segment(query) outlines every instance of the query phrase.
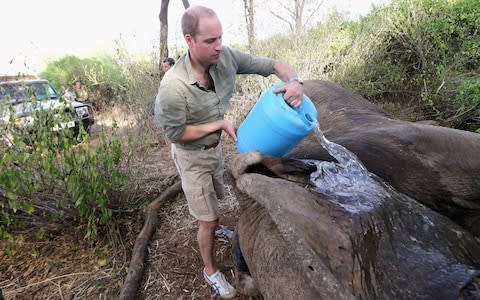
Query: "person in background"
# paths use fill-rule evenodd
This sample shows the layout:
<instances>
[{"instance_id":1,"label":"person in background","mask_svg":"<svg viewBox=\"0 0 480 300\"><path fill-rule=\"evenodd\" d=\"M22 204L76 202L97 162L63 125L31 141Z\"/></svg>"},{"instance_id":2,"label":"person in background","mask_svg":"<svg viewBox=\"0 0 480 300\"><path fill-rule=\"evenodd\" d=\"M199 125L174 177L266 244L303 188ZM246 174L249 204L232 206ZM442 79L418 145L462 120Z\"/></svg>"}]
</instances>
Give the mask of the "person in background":
<instances>
[{"instance_id":1,"label":"person in background","mask_svg":"<svg viewBox=\"0 0 480 300\"><path fill-rule=\"evenodd\" d=\"M175 64L175 60L174 59L170 57L166 57L162 62L161 66L161 70L164 74L165 73Z\"/></svg>"},{"instance_id":2,"label":"person in background","mask_svg":"<svg viewBox=\"0 0 480 300\"><path fill-rule=\"evenodd\" d=\"M162 60L160 68L161 70L160 76L160 80L161 80L167 71L174 66L175 62L175 60L174 59L170 57L167 57ZM154 99L150 101L147 110L148 108L149 115L154 115L154 113L155 99Z\"/></svg>"},{"instance_id":3,"label":"person in background","mask_svg":"<svg viewBox=\"0 0 480 300\"><path fill-rule=\"evenodd\" d=\"M155 105L155 116L166 136L172 143L172 157L180 175L184 193L187 200L190 214L199 221L197 236L200 253L204 265L203 274L205 279L218 295L226 299L232 298L237 294L233 286L227 281L218 267L214 257L214 244L215 232L219 227L218 199L222 199L225 191L223 178L224 168L220 138L223 131L236 142L236 129L231 122L223 118L234 89L236 74L257 74L265 77L274 74L286 84L276 89L274 93L284 93L283 97L291 106L299 107L303 94L303 83L292 66L284 61L258 57L238 51L222 45L222 27L218 17L212 9L201 6L192 6L185 11L181 21L184 38L188 46L188 52L179 58L174 67L167 72L160 83Z\"/></svg>"},{"instance_id":4,"label":"person in background","mask_svg":"<svg viewBox=\"0 0 480 300\"><path fill-rule=\"evenodd\" d=\"M88 100L88 93L84 87L83 86L80 80L76 80L74 83L74 86L75 100L81 102L87 102Z\"/></svg>"},{"instance_id":5,"label":"person in background","mask_svg":"<svg viewBox=\"0 0 480 300\"><path fill-rule=\"evenodd\" d=\"M65 90L65 91L63 95L63 96L66 100L73 101L74 101L76 96L75 97L75 93L72 93L68 88L63 90Z\"/></svg>"}]
</instances>

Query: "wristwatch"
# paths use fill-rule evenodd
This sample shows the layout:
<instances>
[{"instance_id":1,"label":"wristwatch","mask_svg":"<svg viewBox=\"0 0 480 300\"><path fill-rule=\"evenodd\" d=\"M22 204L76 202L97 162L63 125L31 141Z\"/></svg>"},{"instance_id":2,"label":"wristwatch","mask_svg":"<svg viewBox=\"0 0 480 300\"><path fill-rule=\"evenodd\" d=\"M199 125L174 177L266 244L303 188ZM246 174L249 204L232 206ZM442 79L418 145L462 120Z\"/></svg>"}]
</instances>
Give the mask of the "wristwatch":
<instances>
[{"instance_id":1,"label":"wristwatch","mask_svg":"<svg viewBox=\"0 0 480 300\"><path fill-rule=\"evenodd\" d=\"M300 77L296 76L295 76L291 78L290 78L288 82L289 83L293 81L297 81L299 84L303 85L304 82L303 81Z\"/></svg>"}]
</instances>

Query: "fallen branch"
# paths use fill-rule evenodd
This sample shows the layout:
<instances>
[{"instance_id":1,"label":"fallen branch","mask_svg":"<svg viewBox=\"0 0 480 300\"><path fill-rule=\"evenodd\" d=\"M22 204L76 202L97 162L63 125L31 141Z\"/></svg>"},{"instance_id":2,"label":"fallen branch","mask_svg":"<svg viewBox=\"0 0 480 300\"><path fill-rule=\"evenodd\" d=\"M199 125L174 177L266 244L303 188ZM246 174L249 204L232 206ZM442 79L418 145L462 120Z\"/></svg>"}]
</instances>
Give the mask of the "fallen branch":
<instances>
[{"instance_id":1,"label":"fallen branch","mask_svg":"<svg viewBox=\"0 0 480 300\"><path fill-rule=\"evenodd\" d=\"M181 190L181 182L177 181L151 203L148 206L146 210L146 216L144 226L136 239L127 275L120 293L119 299L122 300L136 299L137 290L144 271L144 265L146 248L153 233L156 227L158 210L170 199L176 196Z\"/></svg>"}]
</instances>

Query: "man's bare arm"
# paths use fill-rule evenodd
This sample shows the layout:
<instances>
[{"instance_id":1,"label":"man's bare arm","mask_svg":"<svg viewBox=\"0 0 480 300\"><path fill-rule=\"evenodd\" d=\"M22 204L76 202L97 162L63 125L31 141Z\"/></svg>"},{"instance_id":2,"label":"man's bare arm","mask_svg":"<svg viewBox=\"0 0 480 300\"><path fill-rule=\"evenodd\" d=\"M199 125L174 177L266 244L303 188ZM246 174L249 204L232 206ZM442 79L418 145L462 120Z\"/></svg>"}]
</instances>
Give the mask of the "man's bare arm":
<instances>
[{"instance_id":1,"label":"man's bare arm","mask_svg":"<svg viewBox=\"0 0 480 300\"><path fill-rule=\"evenodd\" d=\"M171 142L175 143L179 143L193 141L202 138L207 135L218 130L224 130L236 143L237 139L236 130L232 123L227 120L219 120L211 122L197 125L187 125L181 137Z\"/></svg>"}]
</instances>

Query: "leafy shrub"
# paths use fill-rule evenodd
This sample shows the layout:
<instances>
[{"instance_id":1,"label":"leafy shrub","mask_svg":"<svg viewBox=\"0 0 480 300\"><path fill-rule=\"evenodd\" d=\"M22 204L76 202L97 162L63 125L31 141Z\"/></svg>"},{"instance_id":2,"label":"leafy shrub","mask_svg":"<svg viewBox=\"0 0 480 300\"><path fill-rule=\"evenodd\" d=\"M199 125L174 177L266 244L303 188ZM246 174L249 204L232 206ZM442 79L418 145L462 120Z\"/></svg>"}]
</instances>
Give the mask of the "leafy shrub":
<instances>
[{"instance_id":1,"label":"leafy shrub","mask_svg":"<svg viewBox=\"0 0 480 300\"><path fill-rule=\"evenodd\" d=\"M439 0L397 0L386 6L376 7L367 15L356 21L346 19L341 14L333 13L323 22L301 35L277 35L265 41L258 41L254 50L257 55L283 59L293 64L304 79L325 79L333 81L372 101L398 111L390 111L393 115L404 116L403 111L416 112L409 119L436 119L441 125L474 131L480 129L480 111L477 101L479 92L475 89L480 69L480 32L477 27L480 16L480 7L476 1L464 0L447 1ZM239 83L251 85L250 81L239 81ZM248 87L242 86L240 90L247 91Z\"/></svg>"},{"instance_id":2,"label":"leafy shrub","mask_svg":"<svg viewBox=\"0 0 480 300\"><path fill-rule=\"evenodd\" d=\"M86 240L95 241L101 232L109 232L112 214L111 206L117 194L125 189L128 181L121 168L121 163L124 155L119 141L113 137L108 139L104 134L97 149L93 150L89 147L89 135L82 129L77 137L69 129L53 131L51 126L58 125L67 120L67 114L54 117L48 113L39 111L36 116L36 120L51 120L52 122L36 122L33 128L23 130L16 127L12 118L3 132L0 154L2 158L0 165L0 233L6 237L11 228L50 228L60 224L61 230L72 229L76 226L82 226ZM58 227L51 230L60 230Z\"/></svg>"},{"instance_id":3,"label":"leafy shrub","mask_svg":"<svg viewBox=\"0 0 480 300\"><path fill-rule=\"evenodd\" d=\"M149 56L140 58L132 57L119 40L116 56L116 60L121 66L121 71L127 83L126 98L126 102L139 117L140 122L145 121L145 116L149 116L153 114L153 105L158 89L161 77L159 66L159 58L153 53Z\"/></svg>"},{"instance_id":4,"label":"leafy shrub","mask_svg":"<svg viewBox=\"0 0 480 300\"><path fill-rule=\"evenodd\" d=\"M390 7L375 10L368 16L360 20L358 24L359 29L352 44L352 48L345 58L346 61L356 60L362 62L360 68L354 68L352 63L348 63L348 69L338 81L345 81L350 77L349 83L352 88L373 101L396 101L409 105L415 105L421 108L425 117L439 120L441 124L457 128L473 130L480 127L478 120L480 112L469 99L476 97L475 91L469 90L474 93L467 96L464 87L469 85L480 69L480 32L477 27L480 16L480 8L475 1L462 0L456 1L430 0L400 0L392 3ZM367 40L371 41L369 45L365 44ZM465 126L467 122L471 127Z\"/></svg>"},{"instance_id":5,"label":"leafy shrub","mask_svg":"<svg viewBox=\"0 0 480 300\"><path fill-rule=\"evenodd\" d=\"M75 56L69 55L49 63L44 71L39 74L40 77L50 80L57 89L63 93L67 89L72 89L73 81L80 80L89 93L89 101L98 109L103 109L111 104L126 98L125 96L128 89L128 82L123 73L121 67L116 59L108 55L92 58L79 58Z\"/></svg>"},{"instance_id":6,"label":"leafy shrub","mask_svg":"<svg viewBox=\"0 0 480 300\"><path fill-rule=\"evenodd\" d=\"M455 85L456 90L455 97L452 102L451 109L445 108L445 111L451 111L451 116L449 120L453 127L473 131L480 133L480 76L474 75L464 79L459 79L460 83Z\"/></svg>"}]
</instances>

